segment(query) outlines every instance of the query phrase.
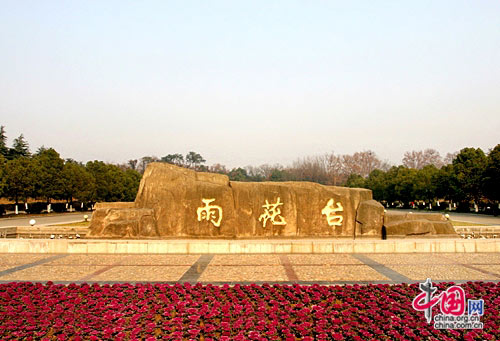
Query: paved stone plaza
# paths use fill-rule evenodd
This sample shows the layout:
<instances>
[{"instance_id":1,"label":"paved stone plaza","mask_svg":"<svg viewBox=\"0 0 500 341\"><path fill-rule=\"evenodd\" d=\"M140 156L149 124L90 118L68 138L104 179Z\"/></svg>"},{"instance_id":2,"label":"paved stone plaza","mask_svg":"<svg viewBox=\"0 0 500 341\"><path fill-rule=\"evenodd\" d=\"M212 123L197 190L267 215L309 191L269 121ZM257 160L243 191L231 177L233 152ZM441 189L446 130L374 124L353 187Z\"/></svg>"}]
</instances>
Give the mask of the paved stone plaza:
<instances>
[{"instance_id":1,"label":"paved stone plaza","mask_svg":"<svg viewBox=\"0 0 500 341\"><path fill-rule=\"evenodd\" d=\"M419 282L429 277L434 281L453 281L457 282L476 281L500 281L500 253L431 253L391 254L377 253L339 254L247 254L243 255L225 254L177 255L173 254L163 255L137 254L133 255L117 254L5 254L0 254L0 283L16 281L51 281L57 283L72 283L95 282L104 283L127 282L197 282L218 284L229 283L273 283L330 284Z\"/></svg>"}]
</instances>

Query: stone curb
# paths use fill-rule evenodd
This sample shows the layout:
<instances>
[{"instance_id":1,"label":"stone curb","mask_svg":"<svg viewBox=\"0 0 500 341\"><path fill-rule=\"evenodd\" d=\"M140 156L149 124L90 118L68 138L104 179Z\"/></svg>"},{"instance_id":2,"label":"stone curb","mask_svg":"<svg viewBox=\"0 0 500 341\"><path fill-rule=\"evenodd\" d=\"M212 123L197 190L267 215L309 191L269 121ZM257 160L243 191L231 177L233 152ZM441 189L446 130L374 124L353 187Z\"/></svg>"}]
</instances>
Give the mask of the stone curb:
<instances>
[{"instance_id":1,"label":"stone curb","mask_svg":"<svg viewBox=\"0 0 500 341\"><path fill-rule=\"evenodd\" d=\"M0 239L0 253L28 253L53 254L57 253L78 254L216 254L290 254L313 253L321 254L342 253L429 253L433 252L456 253L472 252L483 253L500 252L500 239L404 239L382 240L337 240L313 239L292 240L288 239L276 240L102 240L82 239L78 240L58 239Z\"/></svg>"}]
</instances>

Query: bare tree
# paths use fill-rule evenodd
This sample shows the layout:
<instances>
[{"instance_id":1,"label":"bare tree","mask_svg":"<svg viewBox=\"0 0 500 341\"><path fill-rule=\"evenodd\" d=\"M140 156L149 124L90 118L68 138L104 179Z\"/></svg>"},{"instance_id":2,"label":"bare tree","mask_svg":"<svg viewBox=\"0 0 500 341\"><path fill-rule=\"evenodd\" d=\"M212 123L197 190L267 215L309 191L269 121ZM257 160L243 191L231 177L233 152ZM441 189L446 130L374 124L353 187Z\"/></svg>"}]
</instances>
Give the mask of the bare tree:
<instances>
[{"instance_id":1,"label":"bare tree","mask_svg":"<svg viewBox=\"0 0 500 341\"><path fill-rule=\"evenodd\" d=\"M379 169L385 172L387 172L392 166L392 165L389 161L385 160L383 161L382 162L379 168Z\"/></svg>"},{"instance_id":2,"label":"bare tree","mask_svg":"<svg viewBox=\"0 0 500 341\"><path fill-rule=\"evenodd\" d=\"M256 179L266 179L266 177L263 170L259 167L249 166L247 166L244 168L247 173L249 177Z\"/></svg>"},{"instance_id":3,"label":"bare tree","mask_svg":"<svg viewBox=\"0 0 500 341\"><path fill-rule=\"evenodd\" d=\"M281 170L284 168L280 165L278 165L272 166L268 164L264 164L258 167L260 172L263 175L265 180L269 180L274 170L277 169Z\"/></svg>"},{"instance_id":4,"label":"bare tree","mask_svg":"<svg viewBox=\"0 0 500 341\"><path fill-rule=\"evenodd\" d=\"M300 159L294 162L292 166L288 170L294 177L295 179L316 182L326 184L324 183L329 183L329 178L325 163L323 157L305 157L307 158Z\"/></svg>"},{"instance_id":5,"label":"bare tree","mask_svg":"<svg viewBox=\"0 0 500 341\"><path fill-rule=\"evenodd\" d=\"M144 173L145 170L148 164L154 162L159 161L158 157L154 156L144 156L143 158L142 156L138 169L137 169L140 173Z\"/></svg>"},{"instance_id":6,"label":"bare tree","mask_svg":"<svg viewBox=\"0 0 500 341\"><path fill-rule=\"evenodd\" d=\"M326 165L326 169L329 177L330 177L330 183L335 186L341 183L341 181L344 177L343 176L343 167L342 156L336 155L333 151L332 153L324 155L324 161Z\"/></svg>"},{"instance_id":7,"label":"bare tree","mask_svg":"<svg viewBox=\"0 0 500 341\"><path fill-rule=\"evenodd\" d=\"M383 163L377 156L375 152L368 150L369 151L357 152L352 155L346 155L348 154L342 156L342 164L343 172L348 175L353 174L357 174L363 177L367 177L373 170L381 168Z\"/></svg>"},{"instance_id":8,"label":"bare tree","mask_svg":"<svg viewBox=\"0 0 500 341\"><path fill-rule=\"evenodd\" d=\"M454 159L456 158L459 153L460 152L454 152L452 153L447 153L444 159L444 165L452 164Z\"/></svg>"},{"instance_id":9,"label":"bare tree","mask_svg":"<svg viewBox=\"0 0 500 341\"><path fill-rule=\"evenodd\" d=\"M223 174L227 174L228 172L225 165L223 165L218 163L209 167L209 172Z\"/></svg>"},{"instance_id":10,"label":"bare tree","mask_svg":"<svg viewBox=\"0 0 500 341\"><path fill-rule=\"evenodd\" d=\"M409 168L420 169L428 165L433 165L440 169L443 165L443 161L438 151L434 149L426 149L423 151L413 151L405 153L402 161L403 165Z\"/></svg>"}]
</instances>

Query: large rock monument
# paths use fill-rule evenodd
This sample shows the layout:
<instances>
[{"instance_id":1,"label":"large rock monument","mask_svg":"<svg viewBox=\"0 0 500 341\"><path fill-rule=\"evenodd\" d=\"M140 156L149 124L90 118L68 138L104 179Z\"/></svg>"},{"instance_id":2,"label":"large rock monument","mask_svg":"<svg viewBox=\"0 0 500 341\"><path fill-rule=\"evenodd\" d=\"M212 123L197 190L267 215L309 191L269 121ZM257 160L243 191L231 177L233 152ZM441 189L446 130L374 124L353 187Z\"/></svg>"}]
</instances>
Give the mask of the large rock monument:
<instances>
[{"instance_id":1,"label":"large rock monument","mask_svg":"<svg viewBox=\"0 0 500 341\"><path fill-rule=\"evenodd\" d=\"M226 175L198 172L164 163L151 163L147 168L142 178L135 202L127 203L101 203L97 205L91 221L89 238L225 238L314 237L381 238L384 223L388 218L381 204L373 200L371 190L330 186L306 182L231 182ZM434 223L424 224L425 218L417 220L395 218L393 225L384 226L388 235L393 231L399 236L414 235L455 234L452 225L444 219L437 229Z\"/></svg>"}]
</instances>

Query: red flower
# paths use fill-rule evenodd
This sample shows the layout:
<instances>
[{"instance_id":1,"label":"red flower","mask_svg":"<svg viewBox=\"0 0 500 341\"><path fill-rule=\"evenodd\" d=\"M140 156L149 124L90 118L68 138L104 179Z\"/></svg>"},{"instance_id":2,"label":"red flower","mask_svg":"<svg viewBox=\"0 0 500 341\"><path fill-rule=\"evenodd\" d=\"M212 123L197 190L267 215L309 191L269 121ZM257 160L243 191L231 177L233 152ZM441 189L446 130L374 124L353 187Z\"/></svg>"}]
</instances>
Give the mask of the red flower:
<instances>
[{"instance_id":1,"label":"red flower","mask_svg":"<svg viewBox=\"0 0 500 341\"><path fill-rule=\"evenodd\" d=\"M344 338L342 334L338 333L333 333L332 336L334 340L343 340Z\"/></svg>"}]
</instances>

